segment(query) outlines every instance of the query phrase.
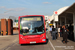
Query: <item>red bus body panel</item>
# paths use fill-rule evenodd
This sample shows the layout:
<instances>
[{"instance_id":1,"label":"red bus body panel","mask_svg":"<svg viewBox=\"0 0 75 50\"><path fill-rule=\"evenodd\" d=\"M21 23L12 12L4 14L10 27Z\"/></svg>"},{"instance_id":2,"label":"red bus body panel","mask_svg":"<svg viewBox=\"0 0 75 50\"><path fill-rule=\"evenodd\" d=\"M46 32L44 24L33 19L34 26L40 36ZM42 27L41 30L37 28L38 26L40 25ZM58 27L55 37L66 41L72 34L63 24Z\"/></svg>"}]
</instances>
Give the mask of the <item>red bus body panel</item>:
<instances>
[{"instance_id":1,"label":"red bus body panel","mask_svg":"<svg viewBox=\"0 0 75 50\"><path fill-rule=\"evenodd\" d=\"M30 44L33 43L31 44L36 43L46 43L46 32L45 23L45 19L43 15L27 15L23 16L19 16L18 21L19 34L19 44ZM31 16L42 16L43 17L44 25L44 30L45 32L39 35L25 35L25 36L20 34L20 18L23 17L30 17Z\"/></svg>"}]
</instances>

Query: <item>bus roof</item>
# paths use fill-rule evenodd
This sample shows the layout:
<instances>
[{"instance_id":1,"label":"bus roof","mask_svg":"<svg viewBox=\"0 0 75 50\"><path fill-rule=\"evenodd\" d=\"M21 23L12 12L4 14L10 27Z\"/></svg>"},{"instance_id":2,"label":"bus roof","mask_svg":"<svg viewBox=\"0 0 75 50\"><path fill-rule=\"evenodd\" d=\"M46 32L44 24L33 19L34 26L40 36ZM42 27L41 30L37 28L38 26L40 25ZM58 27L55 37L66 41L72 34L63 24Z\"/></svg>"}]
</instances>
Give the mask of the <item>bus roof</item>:
<instances>
[{"instance_id":1,"label":"bus roof","mask_svg":"<svg viewBox=\"0 0 75 50\"><path fill-rule=\"evenodd\" d=\"M21 17L32 16L40 16L44 17L44 15L25 15L23 16L18 16Z\"/></svg>"}]
</instances>

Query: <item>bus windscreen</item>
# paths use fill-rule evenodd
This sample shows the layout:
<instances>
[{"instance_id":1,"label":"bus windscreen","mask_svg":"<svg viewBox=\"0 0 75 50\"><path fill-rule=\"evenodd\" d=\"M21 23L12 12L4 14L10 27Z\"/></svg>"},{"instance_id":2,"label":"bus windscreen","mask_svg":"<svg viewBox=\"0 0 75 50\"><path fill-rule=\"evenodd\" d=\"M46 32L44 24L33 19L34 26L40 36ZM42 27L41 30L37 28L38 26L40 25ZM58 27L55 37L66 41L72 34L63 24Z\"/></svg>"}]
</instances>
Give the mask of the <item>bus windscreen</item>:
<instances>
[{"instance_id":1,"label":"bus windscreen","mask_svg":"<svg viewBox=\"0 0 75 50\"><path fill-rule=\"evenodd\" d=\"M44 29L44 24L43 17L39 16L41 17L37 16L35 17L31 16L29 17L21 17L20 20L20 34L25 35L32 35L41 34L45 32Z\"/></svg>"}]
</instances>

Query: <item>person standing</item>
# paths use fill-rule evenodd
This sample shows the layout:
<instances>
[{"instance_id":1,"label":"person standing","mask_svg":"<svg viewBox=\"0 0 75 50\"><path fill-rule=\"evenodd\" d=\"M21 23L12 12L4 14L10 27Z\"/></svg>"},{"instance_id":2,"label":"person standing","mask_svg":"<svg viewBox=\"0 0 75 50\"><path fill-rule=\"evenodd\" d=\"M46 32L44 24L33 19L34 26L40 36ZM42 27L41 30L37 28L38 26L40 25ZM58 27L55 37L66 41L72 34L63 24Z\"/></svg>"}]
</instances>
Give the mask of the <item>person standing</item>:
<instances>
[{"instance_id":1,"label":"person standing","mask_svg":"<svg viewBox=\"0 0 75 50\"><path fill-rule=\"evenodd\" d=\"M50 26L50 32L52 36L52 26Z\"/></svg>"},{"instance_id":2,"label":"person standing","mask_svg":"<svg viewBox=\"0 0 75 50\"><path fill-rule=\"evenodd\" d=\"M56 32L54 27L53 25L52 32L52 40L56 40Z\"/></svg>"},{"instance_id":3,"label":"person standing","mask_svg":"<svg viewBox=\"0 0 75 50\"><path fill-rule=\"evenodd\" d=\"M73 29L74 30L72 25L70 24L69 28L68 26L69 32L69 39L72 40L74 39L72 38L73 36L72 37L73 33Z\"/></svg>"},{"instance_id":4,"label":"person standing","mask_svg":"<svg viewBox=\"0 0 75 50\"><path fill-rule=\"evenodd\" d=\"M67 44L67 35L68 37L67 33L68 33L65 26L62 26L62 30L63 36L63 41L62 42Z\"/></svg>"},{"instance_id":5,"label":"person standing","mask_svg":"<svg viewBox=\"0 0 75 50\"><path fill-rule=\"evenodd\" d=\"M58 37L60 37L60 26L58 29Z\"/></svg>"},{"instance_id":6,"label":"person standing","mask_svg":"<svg viewBox=\"0 0 75 50\"><path fill-rule=\"evenodd\" d=\"M60 37L62 37L62 26L60 26Z\"/></svg>"}]
</instances>

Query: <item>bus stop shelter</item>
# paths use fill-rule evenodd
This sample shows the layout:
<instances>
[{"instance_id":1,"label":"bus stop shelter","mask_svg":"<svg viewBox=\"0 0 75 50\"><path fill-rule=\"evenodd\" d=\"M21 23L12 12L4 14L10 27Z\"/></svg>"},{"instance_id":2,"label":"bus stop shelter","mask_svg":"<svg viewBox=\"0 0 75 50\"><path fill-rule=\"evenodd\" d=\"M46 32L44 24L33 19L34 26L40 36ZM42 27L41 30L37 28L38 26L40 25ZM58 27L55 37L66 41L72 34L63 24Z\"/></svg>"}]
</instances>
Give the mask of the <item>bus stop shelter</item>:
<instances>
[{"instance_id":1,"label":"bus stop shelter","mask_svg":"<svg viewBox=\"0 0 75 50\"><path fill-rule=\"evenodd\" d=\"M64 11L60 14L58 16L58 23L60 23L60 25L69 25L69 24L73 25L73 29L74 35L73 33L74 39L75 42L75 3L74 3L70 6Z\"/></svg>"}]
</instances>

